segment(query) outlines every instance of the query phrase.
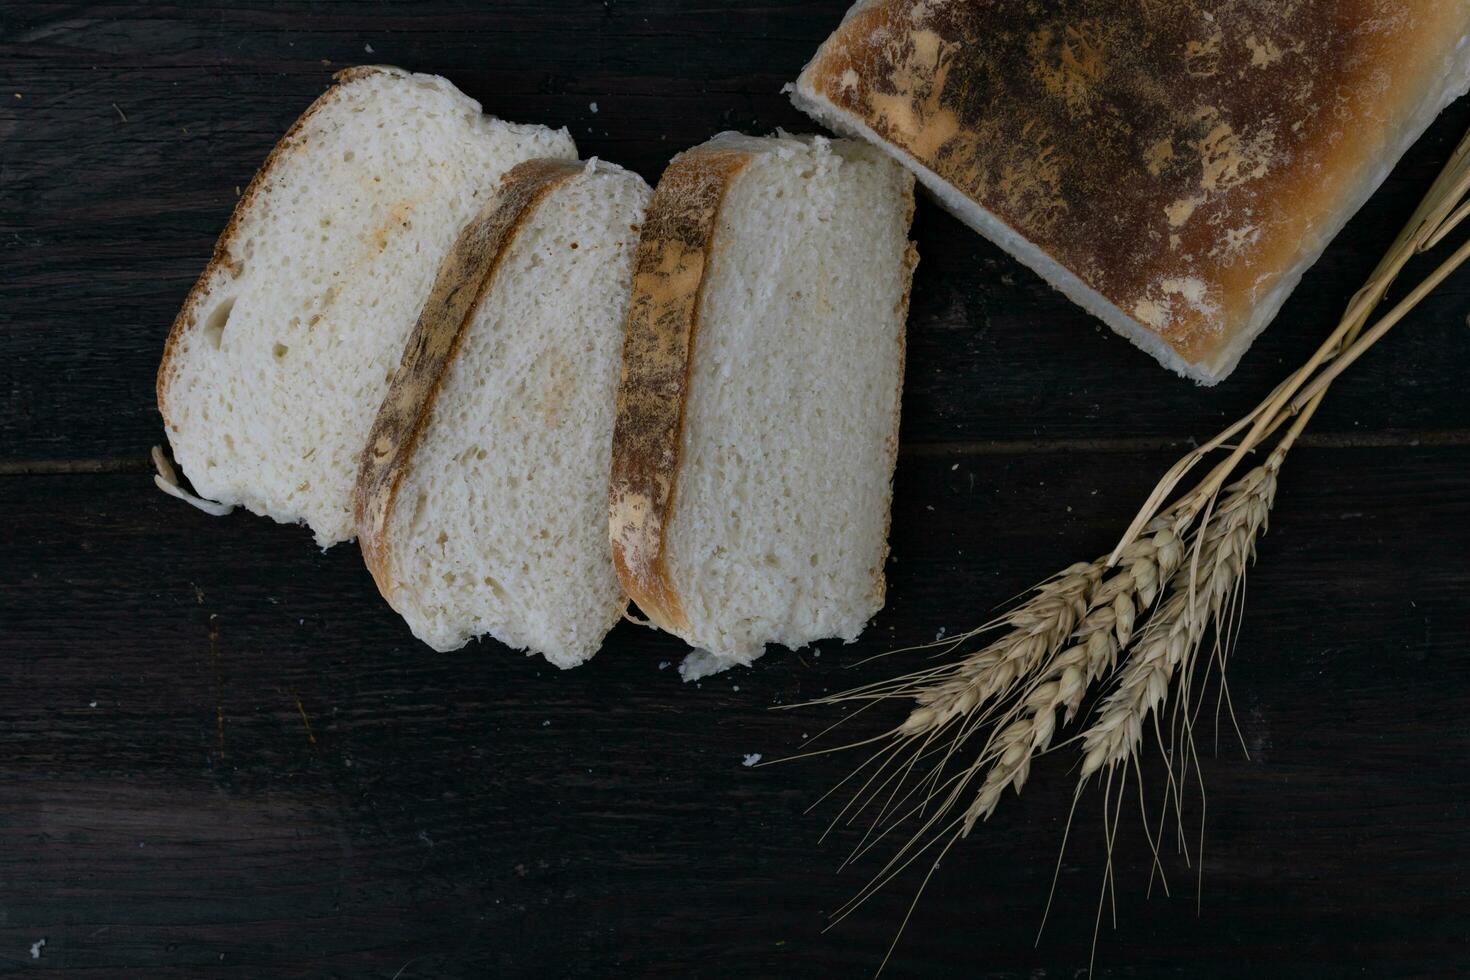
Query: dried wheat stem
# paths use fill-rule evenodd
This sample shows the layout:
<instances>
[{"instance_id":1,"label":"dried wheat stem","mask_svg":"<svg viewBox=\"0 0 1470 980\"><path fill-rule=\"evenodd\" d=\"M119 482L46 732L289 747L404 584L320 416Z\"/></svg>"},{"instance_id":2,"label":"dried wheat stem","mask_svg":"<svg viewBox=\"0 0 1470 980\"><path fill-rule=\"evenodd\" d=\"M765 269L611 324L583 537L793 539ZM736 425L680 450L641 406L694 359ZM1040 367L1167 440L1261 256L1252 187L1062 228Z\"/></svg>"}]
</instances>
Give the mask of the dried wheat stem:
<instances>
[{"instance_id":1,"label":"dried wheat stem","mask_svg":"<svg viewBox=\"0 0 1470 980\"><path fill-rule=\"evenodd\" d=\"M1002 718L981 761L993 760L975 800L966 810L963 834L994 812L1006 788L1023 789L1033 758L1048 749L1057 729L1057 712L1064 712L1063 725L1073 720L1090 685L1115 666L1118 654L1132 642L1135 624L1143 618L1181 561L1183 549L1179 533L1192 519L1192 513L1176 510L1156 518L1149 526L1150 535L1132 542L1121 557L1120 569L1104 580L1094 594L1089 610L1071 636L1071 645L1050 660L1030 682L1016 705Z\"/></svg>"},{"instance_id":2,"label":"dried wheat stem","mask_svg":"<svg viewBox=\"0 0 1470 980\"><path fill-rule=\"evenodd\" d=\"M1311 418L1328 386L1454 270L1470 259L1469 243L1458 250L1364 336L1359 335L1403 268L1416 255L1433 247L1470 216L1470 201L1463 200L1470 191L1470 132L1466 133L1436 180L1362 288L1351 299L1340 323L1305 364L1291 374L1248 414L1179 460L1163 477L1137 513L1108 562L1110 567L1176 490L1185 475L1210 454L1233 442L1234 448L1227 458L1219 462L1188 496L1214 496L1243 459L1279 429L1286 420L1299 413Z\"/></svg>"},{"instance_id":3,"label":"dried wheat stem","mask_svg":"<svg viewBox=\"0 0 1470 980\"><path fill-rule=\"evenodd\" d=\"M1004 701L1024 685L1062 679L1068 664L1095 663L1105 658L1102 640L1090 638L1110 629L1119 648L1128 646L1134 622L1150 606L1177 563L1181 536L1205 505L1198 497L1189 497L1154 518L1148 528L1149 536L1135 540L1120 554L1120 569L1110 570L1105 559L1075 564L1033 590L1033 596L997 622L1011 629L984 648L938 671L925 671L924 680L911 693L918 705L895 731L900 736L924 735ZM1063 702L1079 701L1086 688L1100 673L1087 673L1081 692L1068 689ZM1026 695L1028 701L1037 699L1034 690Z\"/></svg>"},{"instance_id":4,"label":"dried wheat stem","mask_svg":"<svg viewBox=\"0 0 1470 980\"><path fill-rule=\"evenodd\" d=\"M946 850L994 811L1007 788L1022 789L1036 755L1051 748L1059 726L1073 722L1089 689L1108 676L1112 687L1080 740L1083 760L1074 808L1088 779L1101 774L1108 791L1129 766L1141 773L1140 749L1145 727L1151 724L1163 744L1163 709L1173 689L1179 692L1168 726L1171 740L1182 732L1192 752L1190 694L1200 651L1211 630L1221 671L1239 619L1245 576L1268 520L1281 464L1334 380L1459 266L1470 261L1470 243L1462 246L1370 329L1368 320L1406 264L1470 217L1470 132L1330 335L1308 361L1279 384L1252 411L1176 462L1154 489L1110 556L1073 565L1041 585L1001 618L941 644L951 651L982 634L1003 630L991 643L951 664L935 666L808 703L911 699L917 704L900 726L858 744L885 743L857 772L872 771L838 819L883 799L873 826L852 856L859 856L910 818L920 827L837 918L858 905L938 843ZM1274 439L1275 447L1266 461L1228 484L1247 455ZM1185 476L1218 451L1227 451L1190 490L1180 494ZM981 750L951 774L947 767L979 737ZM1170 762L1170 781L1177 805L1187 766L1176 775ZM918 764L933 759L933 769L904 791ZM1106 823L1109 852L1117 822L1117 810ZM1111 890L1111 863L1103 887Z\"/></svg>"},{"instance_id":5,"label":"dried wheat stem","mask_svg":"<svg viewBox=\"0 0 1470 980\"><path fill-rule=\"evenodd\" d=\"M1207 513L1191 537L1190 560L1177 569L1168 584L1167 596L1137 638L1122 668L1115 690L1105 699L1092 726L1083 735L1082 782L1101 770L1110 772L1136 758L1148 718L1166 698L1175 674L1189 674L1196 654L1211 624L1218 627L1243 581L1247 567L1254 556L1258 536L1266 526L1283 454L1278 451L1226 490L1226 495L1212 513Z\"/></svg>"},{"instance_id":6,"label":"dried wheat stem","mask_svg":"<svg viewBox=\"0 0 1470 980\"><path fill-rule=\"evenodd\" d=\"M896 732L902 736L916 736L938 730L956 720L969 717L1005 695L1062 647L1086 612L1103 573L1099 562L1075 564L1054 579L1036 588L1033 595L1000 621L1010 629L993 643L949 666L942 674L933 677L914 695L918 705Z\"/></svg>"}]
</instances>

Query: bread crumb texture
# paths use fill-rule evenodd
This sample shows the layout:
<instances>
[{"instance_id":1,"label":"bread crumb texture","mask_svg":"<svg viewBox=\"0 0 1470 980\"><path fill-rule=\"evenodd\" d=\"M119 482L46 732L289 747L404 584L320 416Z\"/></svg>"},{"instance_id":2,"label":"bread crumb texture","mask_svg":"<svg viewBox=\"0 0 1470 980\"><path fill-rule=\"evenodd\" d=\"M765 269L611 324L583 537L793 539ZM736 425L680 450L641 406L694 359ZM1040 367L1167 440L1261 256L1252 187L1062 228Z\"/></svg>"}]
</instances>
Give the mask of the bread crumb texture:
<instances>
[{"instance_id":1,"label":"bread crumb texture","mask_svg":"<svg viewBox=\"0 0 1470 980\"><path fill-rule=\"evenodd\" d=\"M478 211L502 174L523 160L538 157L575 158L575 148L565 131L511 124L483 115L480 106L442 78L386 68L350 68L291 128L246 191L219 241L213 259L186 301L170 336L158 378L159 404L175 456L199 495L287 522L305 521L324 547L353 537L352 491L367 434L439 264L463 224Z\"/></svg>"},{"instance_id":2,"label":"bread crumb texture","mask_svg":"<svg viewBox=\"0 0 1470 980\"><path fill-rule=\"evenodd\" d=\"M485 633L515 648L542 654L557 667L572 667L593 656L627 604L613 566L607 527L607 495L619 360L637 230L651 191L639 176L609 164L532 161L514 169L485 213L468 226L447 260L374 429L360 484L363 544L380 587L417 636L439 650L454 649Z\"/></svg>"},{"instance_id":3,"label":"bread crumb texture","mask_svg":"<svg viewBox=\"0 0 1470 980\"><path fill-rule=\"evenodd\" d=\"M1136 3L1111 0L871 0L858 4L804 73L798 87L856 119L947 181L1165 341L1188 363L1208 361L1249 324L1256 303L1301 274L1301 257L1311 261L1366 194L1396 161L1402 132L1444 104L1446 84L1463 92L1470 7L1464 0L1152 0Z\"/></svg>"},{"instance_id":4,"label":"bread crumb texture","mask_svg":"<svg viewBox=\"0 0 1470 980\"><path fill-rule=\"evenodd\" d=\"M794 137L760 139L726 134L680 159L678 167L726 184L718 212L660 184L645 230L644 243L663 242L647 256L632 307L647 328L641 341L630 328L621 411L643 398L638 424L619 418L627 437L615 445L614 531L625 556L641 556L676 597L679 616L659 622L698 648L680 671L687 680L752 660L771 642L794 648L828 636L853 641L883 603L887 528L902 376L904 323L914 255L907 237L913 202L913 177L865 143ZM630 593L647 612L641 578L624 574ZM639 364L658 364L659 371L630 386ZM685 325L690 303L697 304L696 328ZM652 497L653 507L628 505Z\"/></svg>"}]
</instances>

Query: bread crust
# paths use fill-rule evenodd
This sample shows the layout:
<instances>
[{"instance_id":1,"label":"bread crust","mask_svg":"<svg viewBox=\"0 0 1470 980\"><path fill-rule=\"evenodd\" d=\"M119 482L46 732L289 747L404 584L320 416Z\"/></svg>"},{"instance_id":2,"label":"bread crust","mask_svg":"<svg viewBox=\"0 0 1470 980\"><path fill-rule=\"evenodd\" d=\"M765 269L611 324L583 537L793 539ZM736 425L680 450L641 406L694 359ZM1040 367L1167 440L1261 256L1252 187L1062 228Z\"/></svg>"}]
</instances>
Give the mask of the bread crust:
<instances>
[{"instance_id":1,"label":"bread crust","mask_svg":"<svg viewBox=\"0 0 1470 980\"><path fill-rule=\"evenodd\" d=\"M609 493L609 527L614 564L625 591L654 624L670 632L687 631L689 623L666 563L666 531L675 500L693 346L698 329L704 278L714 246L720 210L729 187L754 157L750 151L705 145L686 152L672 162L657 184L643 225L634 264L633 283L618 390Z\"/></svg>"},{"instance_id":2,"label":"bread crust","mask_svg":"<svg viewBox=\"0 0 1470 980\"><path fill-rule=\"evenodd\" d=\"M497 193L465 227L443 260L372 428L363 453L353 495L353 511L363 558L384 597L393 602L394 575L388 549L390 525L401 486L423 432L432 417L435 402L447 370L460 349L467 329L520 229L552 190L586 170L586 162L555 159L534 159L517 164L503 176Z\"/></svg>"},{"instance_id":3,"label":"bread crust","mask_svg":"<svg viewBox=\"0 0 1470 980\"><path fill-rule=\"evenodd\" d=\"M1155 334L1189 364L1218 380L1338 227L1383 177L1398 153L1458 87L1463 92L1470 7L1464 0L1310 0L1276 5L1185 0L1121 3L1111 0L863 0L854 8L797 80L797 94L865 126L901 155L920 164L1100 294L1143 332Z\"/></svg>"},{"instance_id":4,"label":"bread crust","mask_svg":"<svg viewBox=\"0 0 1470 980\"><path fill-rule=\"evenodd\" d=\"M897 335L898 355L897 386L891 433L886 443L888 483L883 522L883 549L873 570L874 584L873 599L875 610L881 610L886 602L886 585L885 564L891 549L889 543L892 518L893 478L896 471L902 411L902 394L905 376L907 349L906 337L913 278L919 259L916 242L908 241L903 258L904 289L898 307L898 331ZM915 206L914 190L911 183L908 193L908 209L905 227L911 229Z\"/></svg>"},{"instance_id":5,"label":"bread crust","mask_svg":"<svg viewBox=\"0 0 1470 980\"><path fill-rule=\"evenodd\" d=\"M344 69L332 75L333 83L295 121L273 148L240 197L230 218L216 241L211 258L199 278L186 297L167 337L156 378L156 401L167 432L174 431L167 409L167 393L175 373L173 359L178 342L185 333L198 325L198 312L210 293L210 288L222 270L237 276L240 260L232 256L233 246L240 224L259 199L268 193L275 165L303 141L303 131L313 116L339 99L348 85L377 74L408 75L404 70L388 66L364 65Z\"/></svg>"}]
</instances>

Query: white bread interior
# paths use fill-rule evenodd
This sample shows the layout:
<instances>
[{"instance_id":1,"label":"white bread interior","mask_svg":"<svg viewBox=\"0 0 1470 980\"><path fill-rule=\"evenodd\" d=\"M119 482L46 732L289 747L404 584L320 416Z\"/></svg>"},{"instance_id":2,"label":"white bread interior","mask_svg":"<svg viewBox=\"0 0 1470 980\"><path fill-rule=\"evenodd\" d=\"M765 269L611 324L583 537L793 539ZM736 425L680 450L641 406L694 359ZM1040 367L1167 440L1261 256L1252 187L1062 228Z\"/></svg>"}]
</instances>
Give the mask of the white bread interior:
<instances>
[{"instance_id":1,"label":"white bread interior","mask_svg":"<svg viewBox=\"0 0 1470 980\"><path fill-rule=\"evenodd\" d=\"M512 647L542 654L559 668L573 667L591 658L627 603L613 567L607 528L607 489L619 363L633 255L650 190L640 176L595 160L581 174L554 187L516 230L447 368L401 484L385 535L384 594L421 640L438 650L452 650L485 633Z\"/></svg>"},{"instance_id":2,"label":"white bread interior","mask_svg":"<svg viewBox=\"0 0 1470 980\"><path fill-rule=\"evenodd\" d=\"M480 106L442 78L387 68L359 68L345 72L284 138L242 200L174 327L159 375L159 402L175 457L200 495L282 521L307 523L321 547L353 538L352 494L360 451L441 257L506 169L532 157L576 158L575 146L566 131L512 124L482 115Z\"/></svg>"},{"instance_id":3,"label":"white bread interior","mask_svg":"<svg viewBox=\"0 0 1470 980\"><path fill-rule=\"evenodd\" d=\"M854 641L884 602L884 568L903 367L903 333L912 263L907 233L912 211L912 177L864 144L818 138L751 138L729 134L710 145L749 151L754 157L728 187L718 221L694 339L677 487L665 541L668 570L689 623L682 636L698 649L680 668L686 680L756 659L770 642L796 649L823 637Z\"/></svg>"}]
</instances>

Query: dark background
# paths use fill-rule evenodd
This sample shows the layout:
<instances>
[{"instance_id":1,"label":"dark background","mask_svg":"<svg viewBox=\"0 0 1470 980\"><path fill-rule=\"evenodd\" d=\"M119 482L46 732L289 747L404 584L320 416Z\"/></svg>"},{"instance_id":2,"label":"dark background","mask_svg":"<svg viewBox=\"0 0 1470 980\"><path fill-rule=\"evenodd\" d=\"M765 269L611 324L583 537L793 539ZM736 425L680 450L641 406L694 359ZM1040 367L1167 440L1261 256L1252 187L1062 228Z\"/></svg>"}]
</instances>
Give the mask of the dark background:
<instances>
[{"instance_id":1,"label":"dark background","mask_svg":"<svg viewBox=\"0 0 1470 980\"><path fill-rule=\"evenodd\" d=\"M1470 104L1448 110L1324 256L1227 384L1211 391L1174 378L928 202L922 203L888 604L856 647L772 653L754 668L683 686L674 640L623 624L591 665L565 674L488 642L442 657L422 648L380 600L352 545L319 553L306 532L245 514L212 520L153 489L146 452L162 439L152 380L168 325L252 172L293 119L344 65L376 61L444 75L498 116L570 127L582 150L634 167L653 182L670 155L723 129L813 128L778 93L842 15L846 0L342 3L46 3L0 2L0 865L0 973L60 968L82 975L199 976L865 976L875 968L919 880L911 874L826 936L823 923L877 865L835 873L856 832L817 841L832 806L803 813L858 757L745 769L743 755L790 753L838 713L770 708L900 672L914 657L843 669L864 656L979 623L996 603L1069 562L1104 552L1177 453L1249 407L1320 342L1470 122ZM1470 398L1470 274L1461 272L1342 381L1289 461L1253 581L1230 685L1250 759L1227 736L1203 764L1209 802L1200 913L1183 860L1169 856L1175 897L1146 899L1147 856L1136 814L1125 816L1117 851L1119 927L1101 934L1098 977L1452 976L1470 971L1470 740L1463 715L1470 704ZM1033 948L1078 762L1066 750L1039 763L1026 790L945 859L890 966L888 976L1071 977L1085 974L1104 857L1098 794L1083 798L1046 936ZM877 734L904 714L898 705L855 720L852 736Z\"/></svg>"}]
</instances>

